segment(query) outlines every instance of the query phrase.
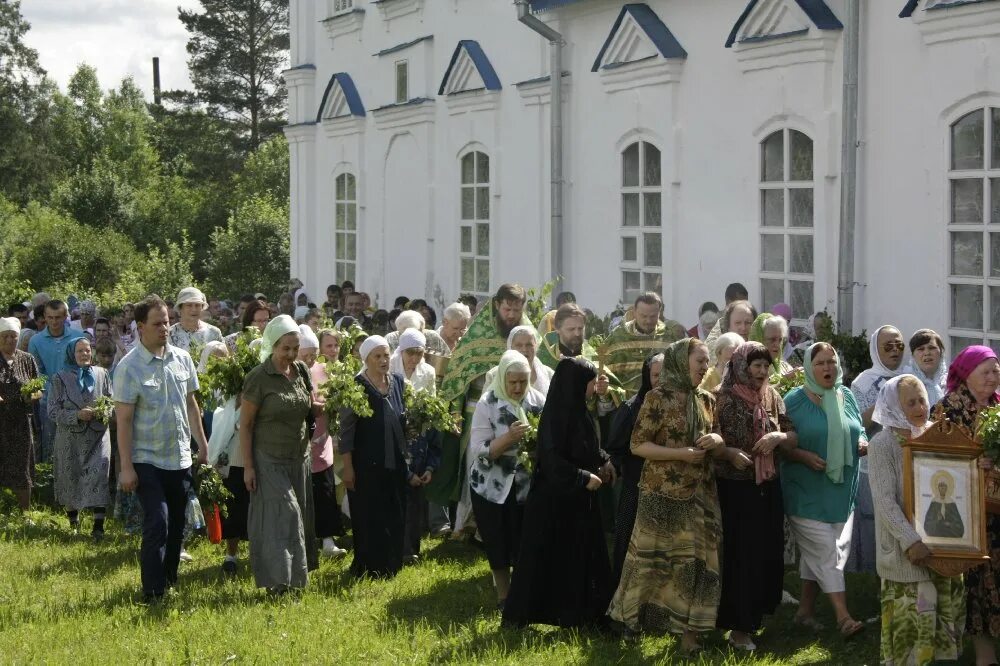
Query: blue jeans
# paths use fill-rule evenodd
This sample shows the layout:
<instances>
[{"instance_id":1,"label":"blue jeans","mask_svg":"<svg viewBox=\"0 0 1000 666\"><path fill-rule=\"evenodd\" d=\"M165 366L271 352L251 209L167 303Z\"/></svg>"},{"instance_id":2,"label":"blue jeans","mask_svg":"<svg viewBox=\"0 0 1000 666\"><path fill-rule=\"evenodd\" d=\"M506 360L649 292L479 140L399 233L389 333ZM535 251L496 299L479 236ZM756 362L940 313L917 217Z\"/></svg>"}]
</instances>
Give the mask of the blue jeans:
<instances>
[{"instance_id":1,"label":"blue jeans","mask_svg":"<svg viewBox=\"0 0 1000 666\"><path fill-rule=\"evenodd\" d=\"M179 470L164 470L149 464L139 463L133 465L139 480L136 493L144 511L144 518L140 556L142 590L145 595L162 595L167 587L176 583L185 522L185 511L192 484L192 476L190 468Z\"/></svg>"}]
</instances>

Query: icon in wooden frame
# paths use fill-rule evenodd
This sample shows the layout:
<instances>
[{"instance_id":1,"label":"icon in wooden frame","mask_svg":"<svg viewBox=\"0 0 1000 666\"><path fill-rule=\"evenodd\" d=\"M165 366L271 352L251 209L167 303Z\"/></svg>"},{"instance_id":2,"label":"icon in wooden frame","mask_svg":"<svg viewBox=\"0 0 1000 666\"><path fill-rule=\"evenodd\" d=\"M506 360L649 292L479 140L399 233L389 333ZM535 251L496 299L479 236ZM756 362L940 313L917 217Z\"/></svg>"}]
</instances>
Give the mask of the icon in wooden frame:
<instances>
[{"instance_id":1,"label":"icon in wooden frame","mask_svg":"<svg viewBox=\"0 0 1000 666\"><path fill-rule=\"evenodd\" d=\"M948 420L936 421L921 437L903 443L903 494L905 515L933 555L926 565L943 576L956 576L989 560L986 532L986 472L978 467L978 459L982 454L982 447Z\"/></svg>"}]
</instances>

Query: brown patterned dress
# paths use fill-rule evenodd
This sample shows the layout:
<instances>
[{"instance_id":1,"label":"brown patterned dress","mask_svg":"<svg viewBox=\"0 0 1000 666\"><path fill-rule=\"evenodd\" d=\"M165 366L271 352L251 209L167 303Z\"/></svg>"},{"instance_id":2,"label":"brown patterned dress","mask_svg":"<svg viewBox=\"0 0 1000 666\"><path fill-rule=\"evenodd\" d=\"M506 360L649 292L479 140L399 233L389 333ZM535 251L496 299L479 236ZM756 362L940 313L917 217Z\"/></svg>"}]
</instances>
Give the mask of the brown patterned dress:
<instances>
[{"instance_id":1,"label":"brown patterned dress","mask_svg":"<svg viewBox=\"0 0 1000 666\"><path fill-rule=\"evenodd\" d=\"M989 513L987 517L987 539L991 561L970 571L965 576L967 595L966 633L974 635L981 634L1000 639L1000 515ZM979 405L964 384L960 388L947 394L933 410L933 420L946 418L960 427L969 437L974 437L977 427Z\"/></svg>"},{"instance_id":2,"label":"brown patterned dress","mask_svg":"<svg viewBox=\"0 0 1000 666\"><path fill-rule=\"evenodd\" d=\"M32 355L16 349L11 360L0 354L0 486L16 490L28 490L31 486L34 451L34 430L32 420L32 405L24 401L20 394L21 385L38 376L37 365Z\"/></svg>"},{"instance_id":3,"label":"brown patterned dress","mask_svg":"<svg viewBox=\"0 0 1000 666\"><path fill-rule=\"evenodd\" d=\"M720 549L722 536L719 501L711 458L707 454L702 463L645 460L639 484L639 506L620 581L609 610L610 617L634 630L640 629L653 632L708 631L715 628L721 585ZM632 447L648 442L671 448L686 448L694 445L688 438L686 394L656 387L647 394L639 413L632 437ZM709 393L698 390L697 398L711 421L715 401Z\"/></svg>"}]
</instances>

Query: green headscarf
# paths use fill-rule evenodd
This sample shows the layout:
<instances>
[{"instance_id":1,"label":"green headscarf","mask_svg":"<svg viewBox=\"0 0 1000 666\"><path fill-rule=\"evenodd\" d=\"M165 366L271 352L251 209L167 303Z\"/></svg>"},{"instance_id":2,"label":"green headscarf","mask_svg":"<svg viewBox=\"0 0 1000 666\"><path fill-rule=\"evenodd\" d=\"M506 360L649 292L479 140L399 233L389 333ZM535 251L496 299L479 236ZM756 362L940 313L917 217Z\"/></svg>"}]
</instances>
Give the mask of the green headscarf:
<instances>
[{"instance_id":1,"label":"green headscarf","mask_svg":"<svg viewBox=\"0 0 1000 666\"><path fill-rule=\"evenodd\" d=\"M259 357L262 363L271 356L274 347L280 339L285 335L293 332L299 334L299 327L291 317L287 315L280 315L269 321L264 331L259 353Z\"/></svg>"},{"instance_id":2,"label":"green headscarf","mask_svg":"<svg viewBox=\"0 0 1000 666\"><path fill-rule=\"evenodd\" d=\"M765 340L765 323L770 319L778 316L770 313L762 313L754 321L749 332L748 340L761 343L767 346ZM784 346L785 342L783 341L778 354L772 359L772 367L775 372L780 372L781 367L781 363L784 357Z\"/></svg>"},{"instance_id":3,"label":"green headscarf","mask_svg":"<svg viewBox=\"0 0 1000 666\"><path fill-rule=\"evenodd\" d=\"M694 442L710 430L709 417L698 397L703 391L693 384L689 367L689 357L692 344L702 344L698 339L686 338L670 344L664 352L664 359L660 376L660 388L670 392L686 394L685 416L689 444L693 446Z\"/></svg>"},{"instance_id":4,"label":"green headscarf","mask_svg":"<svg viewBox=\"0 0 1000 666\"><path fill-rule=\"evenodd\" d=\"M528 373L529 379L529 387L531 369L526 357L516 350L507 350L501 357L496 375L490 388L498 400L504 400L513 407L516 416L520 422L527 423L527 417L522 404L523 400L515 400L509 396L506 390L506 374L511 371Z\"/></svg>"},{"instance_id":5,"label":"green headscarf","mask_svg":"<svg viewBox=\"0 0 1000 666\"><path fill-rule=\"evenodd\" d=\"M805 356L805 388L822 399L821 406L826 416L827 430L826 475L833 483L842 484L844 479L844 467L853 467L853 460L851 434L845 415L844 398L841 392L843 372L836 350L834 350L834 359L837 365L837 374L833 388L827 389L820 387L815 379L812 366L812 358L818 344L824 343L817 343L810 346Z\"/></svg>"}]
</instances>

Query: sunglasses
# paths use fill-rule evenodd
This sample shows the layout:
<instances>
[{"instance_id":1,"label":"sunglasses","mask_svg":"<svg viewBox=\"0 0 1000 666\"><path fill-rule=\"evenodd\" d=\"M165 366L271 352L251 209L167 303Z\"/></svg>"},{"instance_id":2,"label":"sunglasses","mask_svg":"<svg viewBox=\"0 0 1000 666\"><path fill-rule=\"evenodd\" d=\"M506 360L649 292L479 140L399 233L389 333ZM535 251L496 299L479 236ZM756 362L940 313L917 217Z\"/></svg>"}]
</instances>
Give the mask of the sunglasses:
<instances>
[{"instance_id":1,"label":"sunglasses","mask_svg":"<svg viewBox=\"0 0 1000 666\"><path fill-rule=\"evenodd\" d=\"M890 342L883 345L883 351L887 352L896 351L902 351L905 349L905 345L901 342Z\"/></svg>"}]
</instances>

